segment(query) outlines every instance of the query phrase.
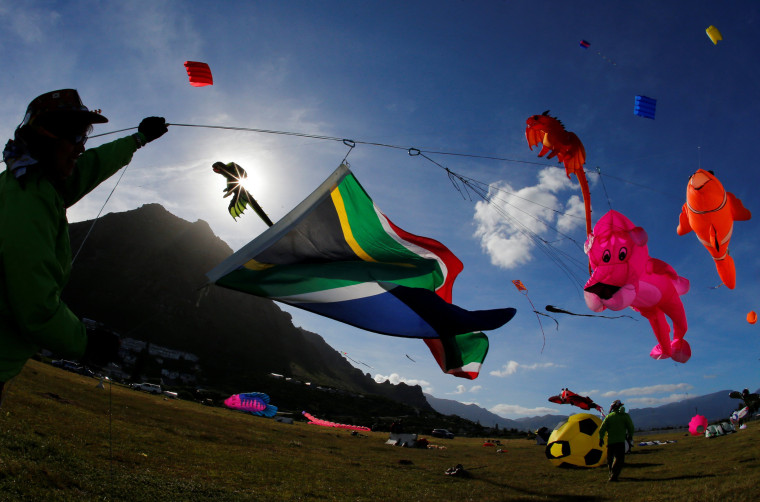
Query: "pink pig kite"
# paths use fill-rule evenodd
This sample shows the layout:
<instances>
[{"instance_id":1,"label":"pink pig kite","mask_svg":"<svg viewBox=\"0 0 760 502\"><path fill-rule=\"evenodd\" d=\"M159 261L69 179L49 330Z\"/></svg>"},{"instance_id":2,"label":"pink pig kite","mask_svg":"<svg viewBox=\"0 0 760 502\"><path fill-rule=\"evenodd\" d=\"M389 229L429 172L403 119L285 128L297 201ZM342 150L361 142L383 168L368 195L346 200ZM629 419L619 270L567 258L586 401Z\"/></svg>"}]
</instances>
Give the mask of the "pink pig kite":
<instances>
[{"instance_id":1,"label":"pink pig kite","mask_svg":"<svg viewBox=\"0 0 760 502\"><path fill-rule=\"evenodd\" d=\"M648 319L659 343L649 353L654 360L670 358L684 364L691 356L691 348L683 338L687 330L687 320L680 296L689 291L689 281L681 276L667 263L649 256L647 245L648 237L645 229L635 226L626 216L612 209L598 221L584 246L593 273L584 287L584 295L587 306L594 312L600 312L607 308L616 312L629 306ZM673 341L669 337L670 329L665 316L670 318L673 324Z\"/></svg>"}]
</instances>

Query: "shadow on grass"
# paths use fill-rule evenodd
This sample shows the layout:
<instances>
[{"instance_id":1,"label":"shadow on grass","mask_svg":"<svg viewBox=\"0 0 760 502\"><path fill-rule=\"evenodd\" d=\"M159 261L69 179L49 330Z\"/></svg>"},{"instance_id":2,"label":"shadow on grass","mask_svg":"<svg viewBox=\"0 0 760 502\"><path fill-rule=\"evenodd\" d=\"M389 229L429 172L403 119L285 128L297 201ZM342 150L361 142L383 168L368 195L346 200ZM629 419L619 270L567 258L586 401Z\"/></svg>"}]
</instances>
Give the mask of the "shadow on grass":
<instances>
[{"instance_id":1,"label":"shadow on grass","mask_svg":"<svg viewBox=\"0 0 760 502\"><path fill-rule=\"evenodd\" d=\"M471 476L471 479L475 479L499 488L512 490L523 495L518 497L509 496L508 500L516 502L539 499L543 500L556 501L599 502L607 499L600 497L591 497L586 495L553 494L542 491L535 491L506 484L475 476Z\"/></svg>"},{"instance_id":2,"label":"shadow on grass","mask_svg":"<svg viewBox=\"0 0 760 502\"><path fill-rule=\"evenodd\" d=\"M623 468L637 468L652 467L661 466L664 464L660 463L625 463L625 467Z\"/></svg>"},{"instance_id":3,"label":"shadow on grass","mask_svg":"<svg viewBox=\"0 0 760 502\"><path fill-rule=\"evenodd\" d=\"M697 479L701 479L709 477L716 477L716 474L703 474L701 475L685 475L669 477L661 478L653 478L651 477L647 478L625 477L621 476L620 481L644 482L648 482L650 483L654 482L667 481L682 480Z\"/></svg>"}]
</instances>

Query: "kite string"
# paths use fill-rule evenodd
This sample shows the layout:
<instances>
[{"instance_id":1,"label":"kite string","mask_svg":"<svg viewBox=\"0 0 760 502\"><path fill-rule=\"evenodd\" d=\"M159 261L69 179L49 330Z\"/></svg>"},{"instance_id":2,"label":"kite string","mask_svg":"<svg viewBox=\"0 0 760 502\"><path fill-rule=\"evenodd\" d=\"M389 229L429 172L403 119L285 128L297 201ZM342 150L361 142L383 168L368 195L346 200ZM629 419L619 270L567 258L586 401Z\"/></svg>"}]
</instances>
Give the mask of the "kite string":
<instances>
[{"instance_id":1,"label":"kite string","mask_svg":"<svg viewBox=\"0 0 760 502\"><path fill-rule=\"evenodd\" d=\"M545 167L555 167L555 165L541 162L521 160L493 155L478 154L433 150L414 148L373 141L353 140L339 137L313 134L296 132L244 127L212 125L196 124L167 123L168 126L239 131L290 136L341 142L349 146L349 143L354 145L359 144L389 148L408 151L410 155L419 155L423 153L480 159L501 161L519 164L535 165ZM680 198L660 191L648 186L600 172L598 174L629 184L681 200ZM130 130L137 129L137 127L131 127L90 136L90 138L100 137Z\"/></svg>"},{"instance_id":2,"label":"kite string","mask_svg":"<svg viewBox=\"0 0 760 502\"><path fill-rule=\"evenodd\" d=\"M540 317L538 316L539 312L536 309L529 297L527 293L525 291L524 295L529 302L534 312L539 323L540 328L543 336L543 344L542 348L541 353L543 353L545 346L545 334L541 321Z\"/></svg>"},{"instance_id":3,"label":"kite string","mask_svg":"<svg viewBox=\"0 0 760 502\"><path fill-rule=\"evenodd\" d=\"M109 194L89 228L80 245L75 255L72 260L72 267L75 262L81 251L85 243L108 202L119 184L125 173L129 165L125 166L116 183Z\"/></svg>"},{"instance_id":4,"label":"kite string","mask_svg":"<svg viewBox=\"0 0 760 502\"><path fill-rule=\"evenodd\" d=\"M340 141L350 148L342 160L346 162L348 156L358 143L406 150L410 156L421 156L446 172L447 176L454 187L463 197L472 200L472 194L476 194L484 200L490 202L490 195L484 187L491 185L457 174L422 152L492 159L545 166L550 167L546 164L537 162L520 161L492 156L476 155L446 152L438 152L423 150L416 148L409 148L377 142L359 141L338 137L253 128L170 123L168 125L178 127L190 127L268 133L335 141ZM78 257L84 244L108 201L113 194L121 179L120 177L87 233L78 250L74 260ZM542 249L548 244L536 234L529 237ZM92 136L98 137L134 129L133 127ZM575 240L555 229L560 234L578 244ZM572 272L562 269L567 274L572 275ZM547 222L541 222L548 227L552 228ZM498 211L505 216L509 217L503 211ZM559 258L553 257L553 261L557 262ZM555 212L559 212L552 208L548 208ZM549 253L548 247L545 252Z\"/></svg>"},{"instance_id":5,"label":"kite string","mask_svg":"<svg viewBox=\"0 0 760 502\"><path fill-rule=\"evenodd\" d=\"M610 210L612 210L611 200L607 191L606 186L602 177L601 169L597 165L596 169L604 191L608 204Z\"/></svg>"},{"instance_id":6,"label":"kite string","mask_svg":"<svg viewBox=\"0 0 760 502\"><path fill-rule=\"evenodd\" d=\"M343 144L349 147L349 149L343 159L341 163L342 164L347 164L347 158L354 148L355 148L356 144L353 140L343 139Z\"/></svg>"},{"instance_id":7,"label":"kite string","mask_svg":"<svg viewBox=\"0 0 760 502\"><path fill-rule=\"evenodd\" d=\"M112 436L112 381L109 377L109 413L108 411L109 419L109 470L110 484L112 491L114 486L113 477L113 459ZM113 500L113 493L111 493L111 497Z\"/></svg>"}]
</instances>

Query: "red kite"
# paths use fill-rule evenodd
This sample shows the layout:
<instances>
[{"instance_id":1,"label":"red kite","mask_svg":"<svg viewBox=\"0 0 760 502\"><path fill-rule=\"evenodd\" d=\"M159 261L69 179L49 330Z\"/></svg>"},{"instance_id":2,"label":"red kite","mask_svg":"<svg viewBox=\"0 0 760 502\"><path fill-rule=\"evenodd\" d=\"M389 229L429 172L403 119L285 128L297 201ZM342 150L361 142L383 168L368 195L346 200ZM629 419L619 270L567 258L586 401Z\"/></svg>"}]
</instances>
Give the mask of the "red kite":
<instances>
[{"instance_id":1,"label":"red kite","mask_svg":"<svg viewBox=\"0 0 760 502\"><path fill-rule=\"evenodd\" d=\"M559 404L570 404L578 407L584 410L589 410L593 408L600 412L604 416L604 412L601 406L592 401L588 396L580 396L566 388L558 395L548 398L548 401Z\"/></svg>"},{"instance_id":2,"label":"red kite","mask_svg":"<svg viewBox=\"0 0 760 502\"><path fill-rule=\"evenodd\" d=\"M591 209L590 194L588 184L583 167L585 163L586 155L584 147L577 135L567 130L559 119L550 116L548 110L539 115L533 115L526 120L527 127L525 133L530 149L539 144L543 147L537 156L542 157L548 153L547 160L556 156L559 162L563 163L568 178L575 174L579 182L583 197L585 209L587 235L591 233Z\"/></svg>"},{"instance_id":3,"label":"red kite","mask_svg":"<svg viewBox=\"0 0 760 502\"><path fill-rule=\"evenodd\" d=\"M195 87L199 87L209 85L213 85L213 76L207 63L187 61L184 64L188 74L190 84Z\"/></svg>"}]
</instances>

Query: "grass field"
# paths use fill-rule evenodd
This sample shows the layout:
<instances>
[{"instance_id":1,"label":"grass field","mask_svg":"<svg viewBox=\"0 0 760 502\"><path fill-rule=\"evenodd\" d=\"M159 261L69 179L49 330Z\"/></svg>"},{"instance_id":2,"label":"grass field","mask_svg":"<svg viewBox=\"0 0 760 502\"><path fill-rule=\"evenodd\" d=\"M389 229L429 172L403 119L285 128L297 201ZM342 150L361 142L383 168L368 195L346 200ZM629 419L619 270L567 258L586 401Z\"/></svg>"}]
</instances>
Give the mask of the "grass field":
<instances>
[{"instance_id":1,"label":"grass field","mask_svg":"<svg viewBox=\"0 0 760 502\"><path fill-rule=\"evenodd\" d=\"M544 456L544 448L526 439L501 440L506 453L496 453L496 448L482 446L483 438L428 439L446 449L411 449L384 445L388 433L371 432L356 436L347 431L297 423L290 425L233 411L150 395L115 385L98 390L97 381L30 360L22 374L14 380L0 414L0 500L134 500L145 501L204 500L345 500L368 501L627 500L729 501L756 500L760 478L760 422L751 422L747 430L717 438L691 437L678 433L635 436L635 441L677 439L677 443L633 448L619 483L608 483L606 469L567 469L554 467ZM445 469L462 463L469 477L445 476Z\"/></svg>"}]
</instances>

